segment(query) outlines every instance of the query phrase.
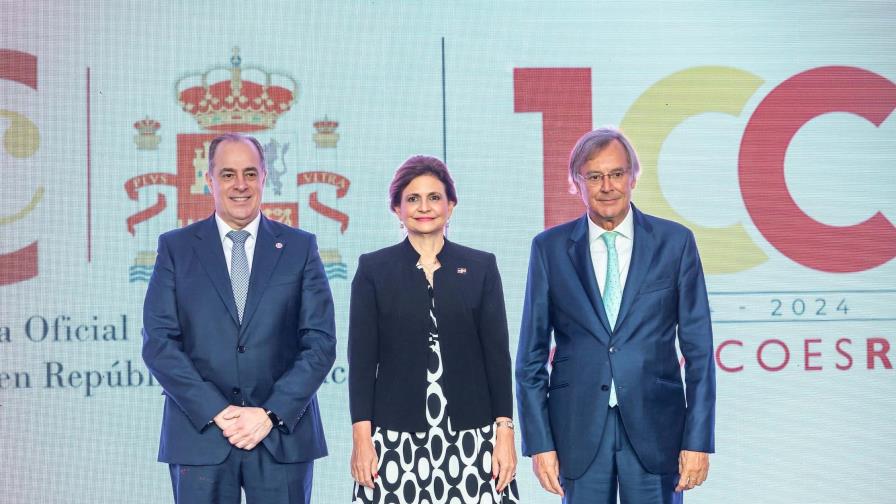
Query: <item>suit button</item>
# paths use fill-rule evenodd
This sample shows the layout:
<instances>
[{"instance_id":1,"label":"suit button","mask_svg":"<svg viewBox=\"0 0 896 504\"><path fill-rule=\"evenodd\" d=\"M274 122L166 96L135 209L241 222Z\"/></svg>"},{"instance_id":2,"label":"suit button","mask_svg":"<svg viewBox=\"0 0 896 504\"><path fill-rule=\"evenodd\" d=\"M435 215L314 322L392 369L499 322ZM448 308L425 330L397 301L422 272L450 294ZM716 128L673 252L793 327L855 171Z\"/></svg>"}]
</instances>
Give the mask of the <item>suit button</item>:
<instances>
[{"instance_id":1,"label":"suit button","mask_svg":"<svg viewBox=\"0 0 896 504\"><path fill-rule=\"evenodd\" d=\"M233 395L238 395L242 392L241 391L238 387L234 387L232 390Z\"/></svg>"},{"instance_id":2,"label":"suit button","mask_svg":"<svg viewBox=\"0 0 896 504\"><path fill-rule=\"evenodd\" d=\"M609 386L607 385L602 385L601 388L602 391L607 391L609 390Z\"/></svg>"},{"instance_id":3,"label":"suit button","mask_svg":"<svg viewBox=\"0 0 896 504\"><path fill-rule=\"evenodd\" d=\"M609 353L611 353L612 354L617 352L618 350L615 346L611 346L609 349Z\"/></svg>"},{"instance_id":4,"label":"suit button","mask_svg":"<svg viewBox=\"0 0 896 504\"><path fill-rule=\"evenodd\" d=\"M237 349L239 353L245 353L246 349L246 347L242 345L239 345Z\"/></svg>"}]
</instances>

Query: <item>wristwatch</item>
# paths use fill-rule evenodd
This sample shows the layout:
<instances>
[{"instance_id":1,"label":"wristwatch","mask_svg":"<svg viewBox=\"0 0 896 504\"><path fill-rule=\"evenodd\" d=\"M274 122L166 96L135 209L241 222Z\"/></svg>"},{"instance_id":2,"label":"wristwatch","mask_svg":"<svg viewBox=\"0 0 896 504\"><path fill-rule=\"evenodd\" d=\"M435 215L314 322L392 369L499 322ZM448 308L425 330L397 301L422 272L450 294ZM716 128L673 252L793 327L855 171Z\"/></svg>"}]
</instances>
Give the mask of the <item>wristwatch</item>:
<instances>
[{"instance_id":1,"label":"wristwatch","mask_svg":"<svg viewBox=\"0 0 896 504\"><path fill-rule=\"evenodd\" d=\"M266 410L265 412L271 421L274 427L280 427L284 425L284 423L274 412L270 410Z\"/></svg>"},{"instance_id":2,"label":"wristwatch","mask_svg":"<svg viewBox=\"0 0 896 504\"><path fill-rule=\"evenodd\" d=\"M503 420L495 423L496 427L506 427L512 430L514 429L514 424L512 420Z\"/></svg>"}]
</instances>

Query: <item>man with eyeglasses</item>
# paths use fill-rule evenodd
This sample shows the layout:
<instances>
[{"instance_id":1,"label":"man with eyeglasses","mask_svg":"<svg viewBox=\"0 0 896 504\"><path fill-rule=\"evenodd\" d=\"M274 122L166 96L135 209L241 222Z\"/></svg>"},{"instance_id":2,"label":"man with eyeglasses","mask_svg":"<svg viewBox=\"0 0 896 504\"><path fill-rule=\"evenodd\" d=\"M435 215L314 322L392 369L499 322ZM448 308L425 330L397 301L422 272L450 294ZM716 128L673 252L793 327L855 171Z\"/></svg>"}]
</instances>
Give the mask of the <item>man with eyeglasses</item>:
<instances>
[{"instance_id":1,"label":"man with eyeglasses","mask_svg":"<svg viewBox=\"0 0 896 504\"><path fill-rule=\"evenodd\" d=\"M616 128L599 128L580 137L569 158L569 177L586 208L585 216L544 231L533 240L516 366L516 375L523 453L533 457L533 469L543 488L562 497L564 503L617 503L658 503L682 502L682 493L706 481L710 455L714 450L715 371L710 313L702 268L693 234L682 225L642 213L630 202L640 169L636 153L627 138ZM676 351L676 337L685 361L685 388ZM550 362L552 336L556 347Z\"/></svg>"}]
</instances>

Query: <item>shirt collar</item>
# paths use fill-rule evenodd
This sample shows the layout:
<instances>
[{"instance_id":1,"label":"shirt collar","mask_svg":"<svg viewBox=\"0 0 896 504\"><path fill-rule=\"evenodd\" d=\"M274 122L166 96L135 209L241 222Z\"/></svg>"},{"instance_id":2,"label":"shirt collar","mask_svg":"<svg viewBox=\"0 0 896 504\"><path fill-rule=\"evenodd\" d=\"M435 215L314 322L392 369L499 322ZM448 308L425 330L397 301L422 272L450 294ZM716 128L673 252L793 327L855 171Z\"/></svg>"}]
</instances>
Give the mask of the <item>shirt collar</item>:
<instances>
[{"instance_id":1,"label":"shirt collar","mask_svg":"<svg viewBox=\"0 0 896 504\"><path fill-rule=\"evenodd\" d=\"M632 240L633 238L633 209L630 203L629 210L621 223L617 226L612 231L616 232L622 237ZM594 223L590 217L586 215L586 218L588 222L589 238L589 242L593 242L601 237L607 231Z\"/></svg>"},{"instance_id":2,"label":"shirt collar","mask_svg":"<svg viewBox=\"0 0 896 504\"><path fill-rule=\"evenodd\" d=\"M221 242L224 243L224 241L227 237L227 233L233 230L216 212L215 215L215 219ZM260 224L261 212L259 212L257 216L248 224L242 230L248 231L251 237L257 239L258 230Z\"/></svg>"}]
</instances>

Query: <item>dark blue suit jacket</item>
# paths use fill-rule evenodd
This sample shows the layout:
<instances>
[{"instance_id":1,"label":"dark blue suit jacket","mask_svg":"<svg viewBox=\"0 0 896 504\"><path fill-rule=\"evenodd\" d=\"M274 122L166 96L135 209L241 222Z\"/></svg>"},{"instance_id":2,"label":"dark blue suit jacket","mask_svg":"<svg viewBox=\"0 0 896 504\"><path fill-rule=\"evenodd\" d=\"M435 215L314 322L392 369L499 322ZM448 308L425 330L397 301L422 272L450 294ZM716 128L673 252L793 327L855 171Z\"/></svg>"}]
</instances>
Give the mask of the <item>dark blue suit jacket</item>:
<instances>
[{"instance_id":1,"label":"dark blue suit jacket","mask_svg":"<svg viewBox=\"0 0 896 504\"><path fill-rule=\"evenodd\" d=\"M516 374L523 454L528 456L556 449L562 475L570 479L581 476L594 458L605 423L611 378L615 380L619 408L627 434L643 466L652 473L672 473L677 471L679 450L714 452L715 373L711 324L705 282L693 234L680 224L643 214L633 206L634 240L631 261L615 330L610 329L594 274L589 248L587 216L545 231L533 239L524 309L516 365ZM676 335L685 361L686 388L683 384L675 346ZM551 372L547 369L552 334L556 345Z\"/></svg>"},{"instance_id":2,"label":"dark blue suit jacket","mask_svg":"<svg viewBox=\"0 0 896 504\"><path fill-rule=\"evenodd\" d=\"M208 465L223 462L232 447L211 419L230 404L260 407L274 411L285 423L284 429L274 429L262 442L277 461L287 463L308 461L328 454L315 394L335 360L335 324L332 298L313 235L261 217L242 326L238 321L228 270L214 215L209 219L160 235L156 262L144 302L143 360L165 391L165 403L158 461L177 464Z\"/></svg>"}]
</instances>

